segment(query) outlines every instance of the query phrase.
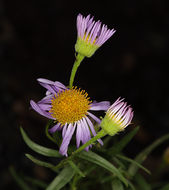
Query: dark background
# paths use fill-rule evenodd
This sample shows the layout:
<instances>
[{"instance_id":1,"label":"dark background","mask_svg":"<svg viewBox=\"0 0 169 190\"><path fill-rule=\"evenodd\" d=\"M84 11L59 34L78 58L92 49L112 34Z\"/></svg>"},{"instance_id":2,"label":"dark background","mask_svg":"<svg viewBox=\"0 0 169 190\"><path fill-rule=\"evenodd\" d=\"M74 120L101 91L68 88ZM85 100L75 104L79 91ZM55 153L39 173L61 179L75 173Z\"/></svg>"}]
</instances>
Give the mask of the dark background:
<instances>
[{"instance_id":1,"label":"dark background","mask_svg":"<svg viewBox=\"0 0 169 190\"><path fill-rule=\"evenodd\" d=\"M30 109L29 104L30 99L39 100L44 96L45 90L37 83L36 79L40 77L60 81L67 86L72 66L75 59L74 52L74 45L76 41L76 17L79 12L86 16L90 13L95 16L95 20L99 19L109 27L117 30L114 36L103 45L95 54L92 58L84 60L77 74L75 84L84 89L88 92L91 99L99 101L105 100L109 100L113 103L119 96L125 97L127 102L132 105L135 113L133 122L133 126L140 125L140 130L138 134L128 147L126 151L129 157L133 157L147 145L159 137L169 132L169 94L168 76L169 26L169 9L166 1L162 0L122 1L123 0L113 1L62 1L52 0L48 1L38 0L0 0L0 93L0 154L1 182L0 189L15 189L15 185L7 169L12 164L18 172L25 173L46 180L50 180L51 175L46 170L31 163L25 158L24 153L30 151L23 142L19 130L21 124L32 139L40 144L52 147L54 145L48 141L44 134L44 126L47 120ZM161 159L163 153L169 142L163 146L152 154L152 159L156 165ZM132 130L131 125L126 131Z\"/></svg>"}]
</instances>

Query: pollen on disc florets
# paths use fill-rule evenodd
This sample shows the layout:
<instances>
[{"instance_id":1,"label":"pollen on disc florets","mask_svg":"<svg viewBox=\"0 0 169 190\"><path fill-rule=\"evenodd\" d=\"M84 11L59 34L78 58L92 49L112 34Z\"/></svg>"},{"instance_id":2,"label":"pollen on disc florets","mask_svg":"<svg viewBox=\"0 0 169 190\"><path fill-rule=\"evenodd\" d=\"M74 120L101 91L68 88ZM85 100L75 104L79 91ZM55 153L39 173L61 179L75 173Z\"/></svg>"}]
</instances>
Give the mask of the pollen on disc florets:
<instances>
[{"instance_id":1,"label":"pollen on disc florets","mask_svg":"<svg viewBox=\"0 0 169 190\"><path fill-rule=\"evenodd\" d=\"M86 116L87 112L90 107L91 101L90 101L87 93L83 90L77 89L77 87L74 87L70 89L67 89L58 93L53 98L51 101L52 108L51 108L50 112L53 118L54 118L63 125L67 123L73 123L81 119Z\"/></svg>"}]
</instances>

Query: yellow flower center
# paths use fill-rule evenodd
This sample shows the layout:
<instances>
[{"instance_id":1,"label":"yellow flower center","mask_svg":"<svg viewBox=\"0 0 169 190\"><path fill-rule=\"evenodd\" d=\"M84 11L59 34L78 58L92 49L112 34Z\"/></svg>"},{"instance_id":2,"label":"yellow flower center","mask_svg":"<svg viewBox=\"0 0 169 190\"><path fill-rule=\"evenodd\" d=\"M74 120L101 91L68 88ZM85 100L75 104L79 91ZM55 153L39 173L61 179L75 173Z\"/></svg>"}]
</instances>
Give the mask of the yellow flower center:
<instances>
[{"instance_id":1,"label":"yellow flower center","mask_svg":"<svg viewBox=\"0 0 169 190\"><path fill-rule=\"evenodd\" d=\"M77 89L76 87L74 88L65 90L65 91L60 92L56 95L53 97L51 105L52 105L50 112L53 118L54 118L60 123L63 125L67 123L73 123L81 119L86 116L87 112L87 111L90 107L91 101L90 101L87 93L83 90Z\"/></svg>"}]
</instances>

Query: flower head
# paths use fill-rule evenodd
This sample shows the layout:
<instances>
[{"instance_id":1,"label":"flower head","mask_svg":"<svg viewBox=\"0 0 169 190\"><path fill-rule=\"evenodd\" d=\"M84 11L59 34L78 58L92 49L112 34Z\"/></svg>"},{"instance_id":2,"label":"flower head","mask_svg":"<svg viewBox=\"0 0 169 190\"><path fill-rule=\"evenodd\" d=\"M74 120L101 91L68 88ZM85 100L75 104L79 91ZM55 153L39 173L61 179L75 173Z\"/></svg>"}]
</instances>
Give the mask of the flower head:
<instances>
[{"instance_id":1,"label":"flower head","mask_svg":"<svg viewBox=\"0 0 169 190\"><path fill-rule=\"evenodd\" d=\"M93 114L89 111L96 110L94 111L101 110L107 110L110 104L106 101L98 103L91 101L87 93L83 90L77 89L76 87L70 89L65 86L61 83L56 81L56 82L51 81L46 79L38 79L38 81L41 85L47 89L46 96L36 104L32 99L30 102L31 106L35 111L44 116L55 121L57 123L49 130L52 134L57 130L62 130L62 134L63 140L59 150L62 155L67 155L68 146L73 135L76 129L76 144L79 148L81 141L83 145L88 141L89 141L91 137L91 132L95 137L96 133L93 124L90 119L91 118L100 124L101 123L100 119ZM92 144L84 150L88 151ZM102 145L102 141L99 138L98 142Z\"/></svg>"},{"instance_id":2,"label":"flower head","mask_svg":"<svg viewBox=\"0 0 169 190\"><path fill-rule=\"evenodd\" d=\"M107 28L107 26L98 21L97 22L93 20L93 16L92 19L90 15L88 15L85 19L80 13L77 17L77 30L78 34L77 41L75 47L76 52L77 52L87 57L91 57L97 49L109 39L115 32L115 30L113 29L111 30Z\"/></svg>"},{"instance_id":3,"label":"flower head","mask_svg":"<svg viewBox=\"0 0 169 190\"><path fill-rule=\"evenodd\" d=\"M106 114L101 123L101 127L110 135L112 136L118 132L123 130L130 124L133 117L133 112L131 107L126 105L128 104L127 103L122 101L125 99L122 99L118 98L110 107L107 111Z\"/></svg>"}]
</instances>

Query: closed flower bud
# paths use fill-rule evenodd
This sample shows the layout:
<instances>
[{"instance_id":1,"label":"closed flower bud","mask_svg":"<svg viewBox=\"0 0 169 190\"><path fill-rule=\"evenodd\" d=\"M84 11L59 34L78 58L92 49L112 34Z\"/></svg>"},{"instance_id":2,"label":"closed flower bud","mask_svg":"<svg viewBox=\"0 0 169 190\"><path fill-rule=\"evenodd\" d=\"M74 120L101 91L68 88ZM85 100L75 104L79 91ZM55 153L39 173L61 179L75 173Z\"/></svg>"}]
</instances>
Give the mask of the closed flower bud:
<instances>
[{"instance_id":1,"label":"closed flower bud","mask_svg":"<svg viewBox=\"0 0 169 190\"><path fill-rule=\"evenodd\" d=\"M107 111L105 116L102 121L101 124L102 129L111 136L112 136L121 131L122 131L130 124L133 117L133 112L131 107L126 105L128 104L125 102L123 102L123 99L118 98L110 107Z\"/></svg>"}]
</instances>

